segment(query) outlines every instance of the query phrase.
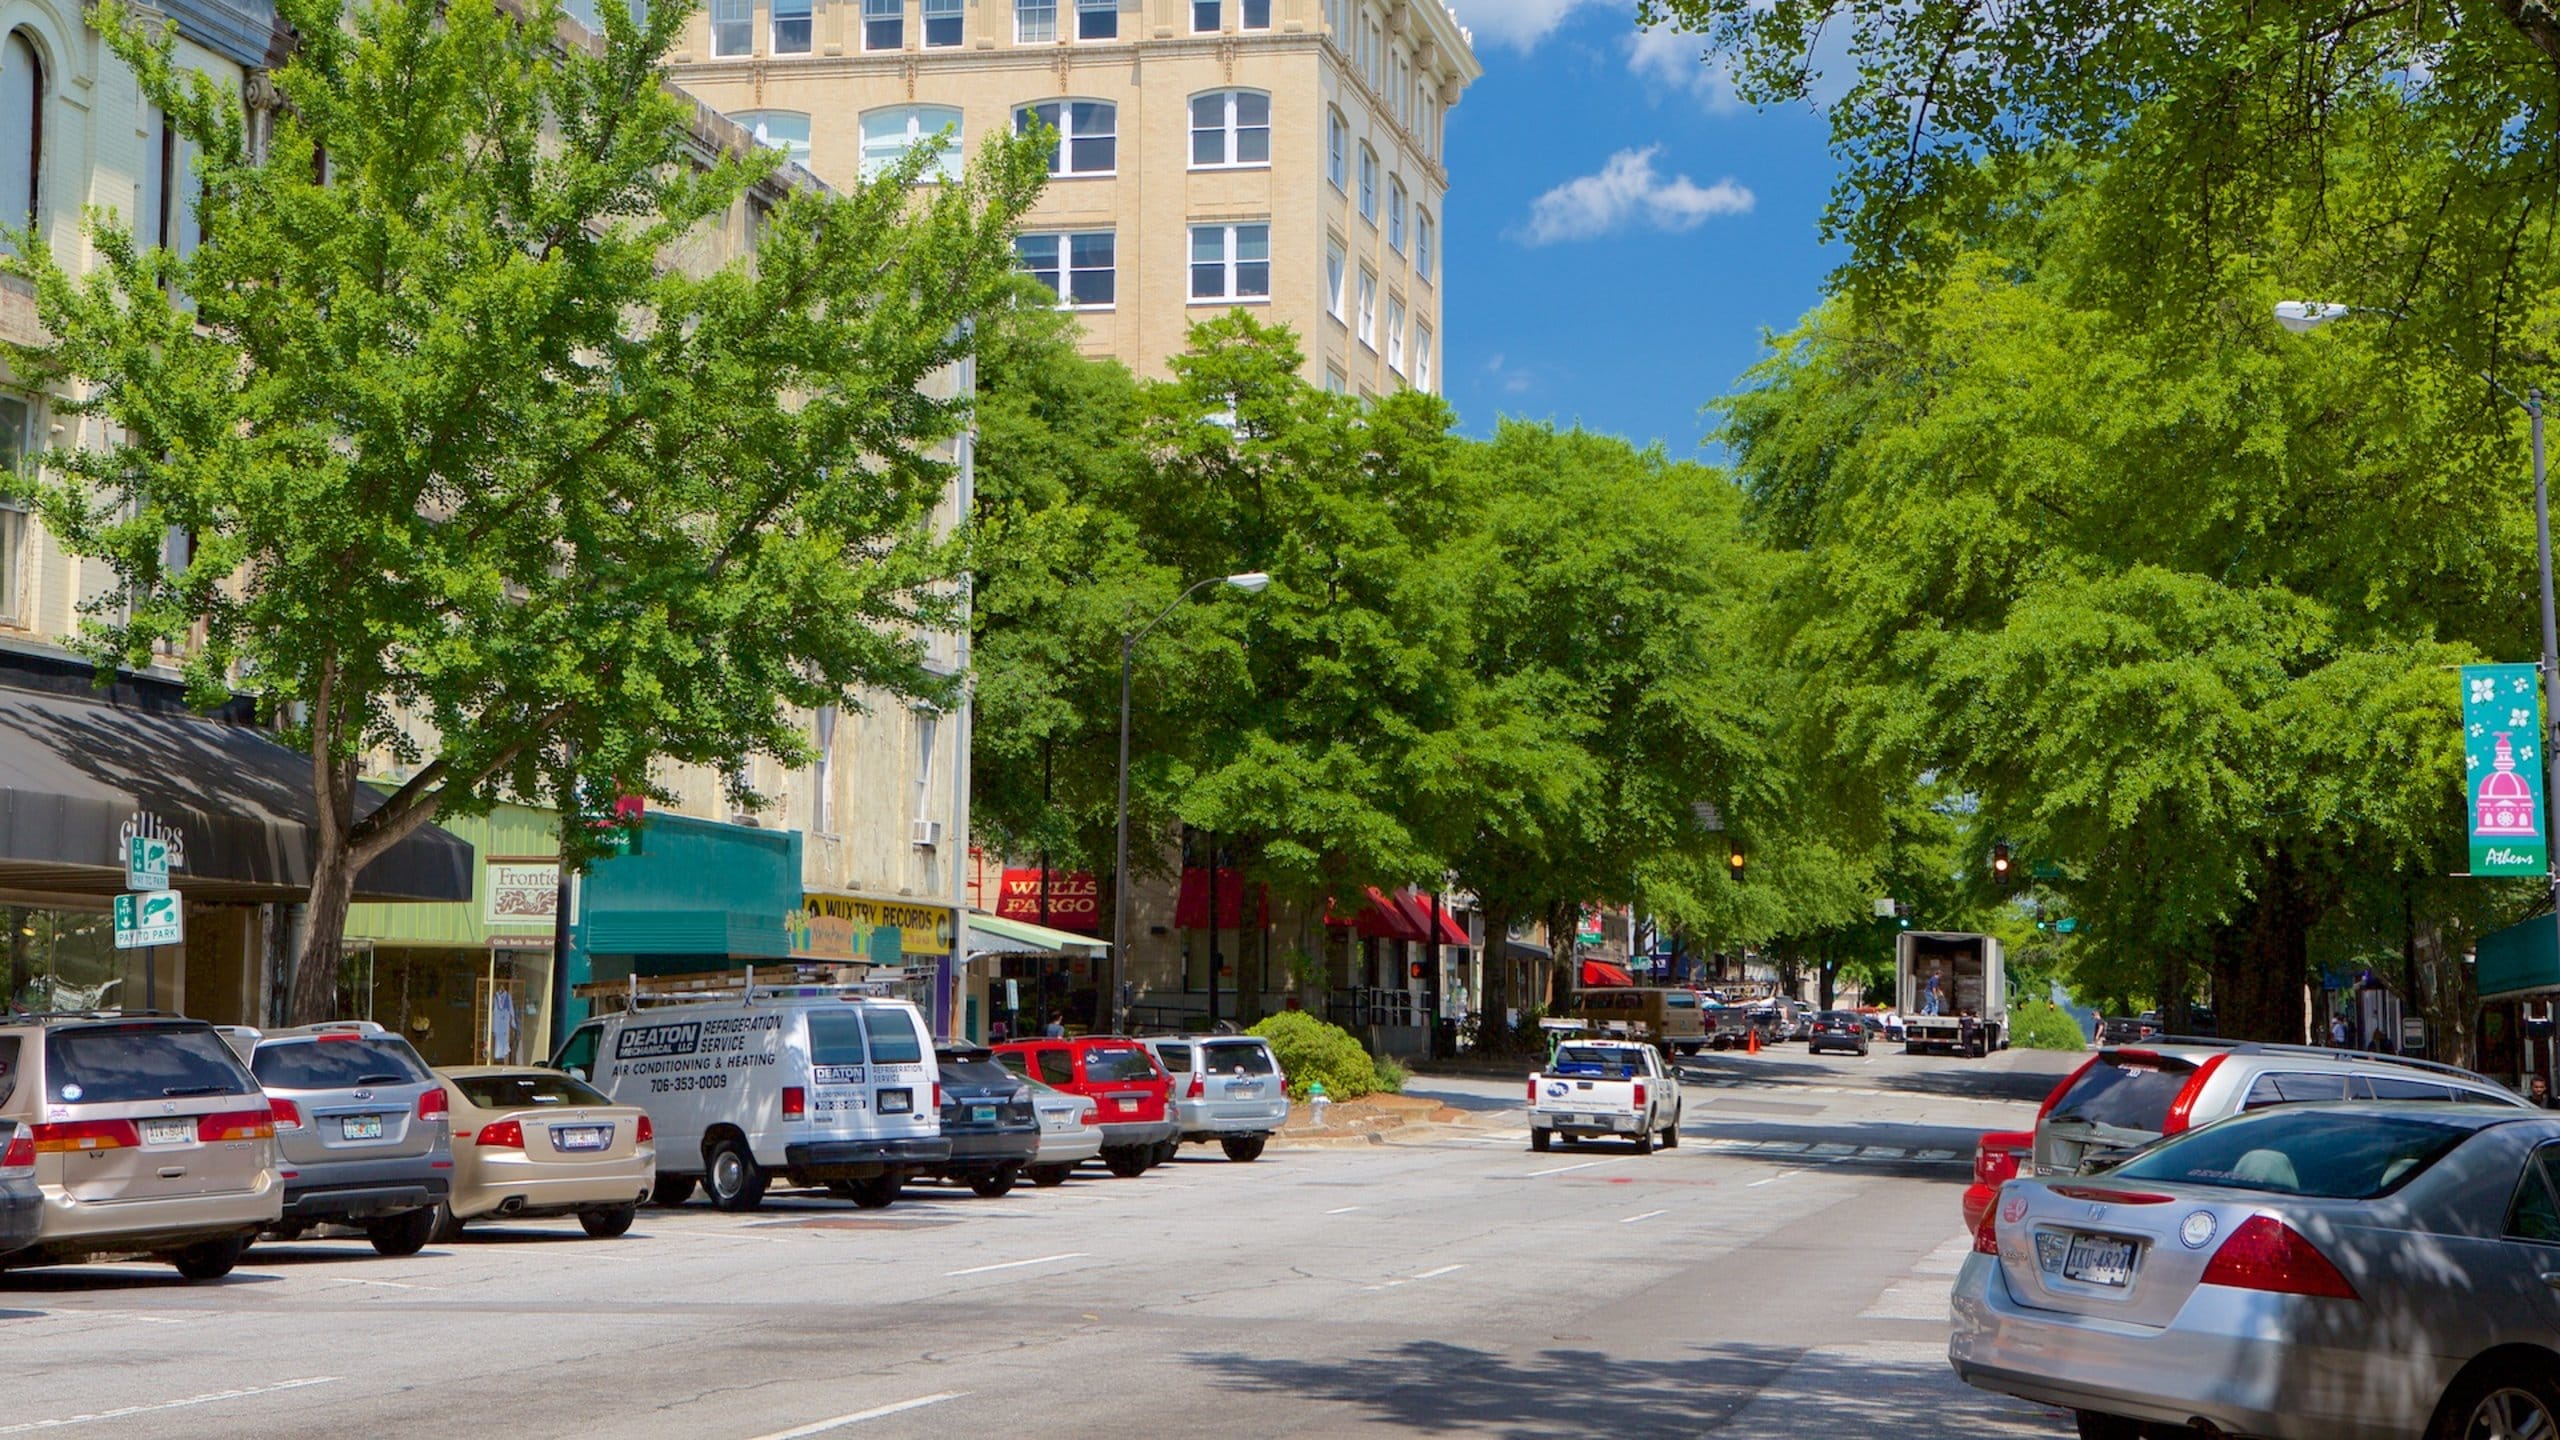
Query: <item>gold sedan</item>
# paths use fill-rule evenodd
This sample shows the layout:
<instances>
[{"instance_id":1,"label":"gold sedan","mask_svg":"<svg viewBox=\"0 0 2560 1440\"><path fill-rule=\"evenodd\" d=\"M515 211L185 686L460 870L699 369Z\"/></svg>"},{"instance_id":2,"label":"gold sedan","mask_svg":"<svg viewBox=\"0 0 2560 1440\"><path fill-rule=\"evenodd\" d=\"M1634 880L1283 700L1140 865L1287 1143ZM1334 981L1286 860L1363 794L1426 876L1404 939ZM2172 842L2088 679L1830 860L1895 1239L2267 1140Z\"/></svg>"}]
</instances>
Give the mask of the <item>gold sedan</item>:
<instances>
[{"instance_id":1,"label":"gold sedan","mask_svg":"<svg viewBox=\"0 0 2560 1440\"><path fill-rule=\"evenodd\" d=\"M516 1066L449 1067L436 1072L449 1100L455 1165L450 1197L439 1209L435 1239L445 1244L459 1238L466 1222L576 1216L590 1237L609 1238L626 1233L656 1180L652 1121L639 1107L616 1104L572 1076L554 1070Z\"/></svg>"}]
</instances>

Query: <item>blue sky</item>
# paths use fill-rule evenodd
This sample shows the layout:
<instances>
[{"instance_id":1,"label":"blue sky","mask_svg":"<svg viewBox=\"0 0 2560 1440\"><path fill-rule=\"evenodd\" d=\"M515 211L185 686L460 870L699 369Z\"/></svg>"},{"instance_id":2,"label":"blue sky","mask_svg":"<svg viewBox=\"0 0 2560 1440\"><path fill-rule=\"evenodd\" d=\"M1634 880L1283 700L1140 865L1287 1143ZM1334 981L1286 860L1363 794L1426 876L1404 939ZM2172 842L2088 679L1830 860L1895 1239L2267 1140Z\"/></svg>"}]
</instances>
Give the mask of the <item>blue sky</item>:
<instances>
[{"instance_id":1,"label":"blue sky","mask_svg":"<svg viewBox=\"0 0 2560 1440\"><path fill-rule=\"evenodd\" d=\"M1500 416L1552 421L1664 444L1675 458L1697 456L1710 422L1699 410L1761 357L1763 330L1785 330L1816 301L1835 254L1817 242L1817 223L1835 171L1821 117L1804 108L1759 113L1736 104L1691 37L1638 33L1629 0L1454 0L1486 72L1450 113L1446 146L1452 190L1446 204L1443 387L1468 434L1488 434Z\"/></svg>"}]
</instances>

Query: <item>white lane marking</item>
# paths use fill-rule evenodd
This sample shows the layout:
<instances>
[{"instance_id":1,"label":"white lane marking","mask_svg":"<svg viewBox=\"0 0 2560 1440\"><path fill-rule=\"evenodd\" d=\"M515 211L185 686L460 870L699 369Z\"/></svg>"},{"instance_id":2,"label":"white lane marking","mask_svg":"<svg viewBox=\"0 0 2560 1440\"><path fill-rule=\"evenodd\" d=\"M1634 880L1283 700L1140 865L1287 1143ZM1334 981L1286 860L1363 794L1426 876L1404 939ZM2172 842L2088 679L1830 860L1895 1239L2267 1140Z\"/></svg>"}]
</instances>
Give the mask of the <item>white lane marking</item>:
<instances>
[{"instance_id":1,"label":"white lane marking","mask_svg":"<svg viewBox=\"0 0 2560 1440\"><path fill-rule=\"evenodd\" d=\"M1353 1212L1364 1207L1352 1205L1329 1210L1323 1213L1329 1216Z\"/></svg>"},{"instance_id":2,"label":"white lane marking","mask_svg":"<svg viewBox=\"0 0 2560 1440\"><path fill-rule=\"evenodd\" d=\"M331 1283L340 1283L373 1286L405 1290L411 1290L422 1287L413 1284L352 1277L329 1277Z\"/></svg>"},{"instance_id":3,"label":"white lane marking","mask_svg":"<svg viewBox=\"0 0 2560 1440\"><path fill-rule=\"evenodd\" d=\"M10 1435L127 1418L334 1383L344 1377L307 1377L261 1385L207 1393L168 1402L121 1407L116 1409L0 1426L0 1435Z\"/></svg>"},{"instance_id":4,"label":"white lane marking","mask_svg":"<svg viewBox=\"0 0 2560 1440\"><path fill-rule=\"evenodd\" d=\"M942 1392L819 1421L792 1429L759 1436L754 1440L797 1440L835 1430L961 1398L969 1392Z\"/></svg>"},{"instance_id":5,"label":"white lane marking","mask_svg":"<svg viewBox=\"0 0 2560 1440\"><path fill-rule=\"evenodd\" d=\"M1610 1163L1617 1163L1622 1157L1615 1157L1608 1159L1603 1159L1576 1163L1529 1173L1522 1178L1536 1178L1575 1171Z\"/></svg>"},{"instance_id":6,"label":"white lane marking","mask_svg":"<svg viewBox=\"0 0 2560 1440\"><path fill-rule=\"evenodd\" d=\"M1087 1252L1066 1252L1047 1256L985 1265L946 1272L946 1278L951 1278L1051 1263L1080 1258L1088 1258Z\"/></svg>"},{"instance_id":7,"label":"white lane marking","mask_svg":"<svg viewBox=\"0 0 2560 1440\"><path fill-rule=\"evenodd\" d=\"M1755 1188L1786 1179L1805 1172L1799 1170L1784 1171L1777 1175L1748 1183L1745 1188Z\"/></svg>"},{"instance_id":8,"label":"white lane marking","mask_svg":"<svg viewBox=\"0 0 2560 1440\"><path fill-rule=\"evenodd\" d=\"M1366 1291L1374 1292L1397 1287L1410 1283L1437 1278L1466 1268L1464 1264L1452 1264L1416 1274L1365 1287Z\"/></svg>"},{"instance_id":9,"label":"white lane marking","mask_svg":"<svg viewBox=\"0 0 2560 1440\"><path fill-rule=\"evenodd\" d=\"M1657 1209L1622 1218L1618 1223L1625 1224L1635 1223L1650 1219L1668 1213L1666 1209Z\"/></svg>"}]
</instances>

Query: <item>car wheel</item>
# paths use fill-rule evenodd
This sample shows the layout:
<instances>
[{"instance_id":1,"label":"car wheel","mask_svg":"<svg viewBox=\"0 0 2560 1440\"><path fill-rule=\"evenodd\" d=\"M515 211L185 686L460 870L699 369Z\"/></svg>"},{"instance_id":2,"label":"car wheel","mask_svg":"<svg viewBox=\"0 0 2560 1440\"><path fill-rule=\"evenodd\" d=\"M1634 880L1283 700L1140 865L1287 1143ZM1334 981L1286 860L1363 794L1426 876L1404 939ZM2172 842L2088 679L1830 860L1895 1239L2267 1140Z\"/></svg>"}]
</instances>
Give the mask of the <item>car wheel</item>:
<instances>
[{"instance_id":1,"label":"car wheel","mask_svg":"<svg viewBox=\"0 0 2560 1440\"><path fill-rule=\"evenodd\" d=\"M971 1177L968 1182L969 1189L980 1198L997 1199L1010 1192L1019 1178L1019 1166L1005 1165L990 1173Z\"/></svg>"},{"instance_id":2,"label":"car wheel","mask_svg":"<svg viewBox=\"0 0 2560 1440\"><path fill-rule=\"evenodd\" d=\"M1263 1153L1267 1137L1257 1136L1227 1137L1220 1142L1222 1151L1230 1162L1249 1163L1257 1159Z\"/></svg>"},{"instance_id":3,"label":"car wheel","mask_svg":"<svg viewBox=\"0 0 2560 1440\"><path fill-rule=\"evenodd\" d=\"M697 1186L695 1177L659 1172L650 1197L652 1205L670 1208L681 1206L691 1198Z\"/></svg>"},{"instance_id":4,"label":"car wheel","mask_svg":"<svg viewBox=\"0 0 2560 1440\"><path fill-rule=\"evenodd\" d=\"M435 1223L431 1231L430 1242L437 1244L455 1244L463 1237L465 1221L452 1213L448 1202L439 1202L434 1208Z\"/></svg>"},{"instance_id":5,"label":"car wheel","mask_svg":"<svg viewBox=\"0 0 2560 1440\"><path fill-rule=\"evenodd\" d=\"M2552 1377L2521 1368L2503 1368L2463 1378L2450 1390L2427 1434L2429 1440L2505 1440L2509 1437L2551 1436L2560 1424L2560 1388Z\"/></svg>"},{"instance_id":6,"label":"car wheel","mask_svg":"<svg viewBox=\"0 0 2560 1440\"><path fill-rule=\"evenodd\" d=\"M1681 1116L1676 1110L1671 1122L1661 1133L1662 1146L1667 1149L1677 1149L1679 1142L1679 1126L1681 1122Z\"/></svg>"},{"instance_id":7,"label":"car wheel","mask_svg":"<svg viewBox=\"0 0 2560 1440\"><path fill-rule=\"evenodd\" d=\"M369 1240L378 1253L387 1257L407 1257L421 1251L433 1236L437 1223L437 1207L427 1207L367 1222L364 1227Z\"/></svg>"},{"instance_id":8,"label":"car wheel","mask_svg":"<svg viewBox=\"0 0 2560 1440\"><path fill-rule=\"evenodd\" d=\"M619 1237L630 1230L636 1218L637 1204L627 1204L600 1210L582 1211L578 1217L585 1232L590 1238L607 1239Z\"/></svg>"},{"instance_id":9,"label":"car wheel","mask_svg":"<svg viewBox=\"0 0 2560 1440\"><path fill-rule=\"evenodd\" d=\"M247 1238L232 1237L201 1242L166 1257L184 1279L191 1282L202 1282L220 1279L231 1271L246 1252L251 1242Z\"/></svg>"},{"instance_id":10,"label":"car wheel","mask_svg":"<svg viewBox=\"0 0 2560 1440\"><path fill-rule=\"evenodd\" d=\"M1105 1150L1103 1156L1104 1162L1113 1175L1122 1178L1134 1178L1145 1173L1149 1166L1152 1147L1113 1147Z\"/></svg>"},{"instance_id":11,"label":"car wheel","mask_svg":"<svg viewBox=\"0 0 2560 1440\"><path fill-rule=\"evenodd\" d=\"M752 1212L761 1205L770 1179L756 1164L743 1142L733 1137L724 1137L707 1147L702 1183L706 1197L715 1208L724 1212Z\"/></svg>"},{"instance_id":12,"label":"car wheel","mask_svg":"<svg viewBox=\"0 0 2560 1440\"><path fill-rule=\"evenodd\" d=\"M1060 1164L1030 1166L1024 1173L1037 1187L1050 1188L1063 1184L1070 1176L1073 1166Z\"/></svg>"},{"instance_id":13,"label":"car wheel","mask_svg":"<svg viewBox=\"0 0 2560 1440\"><path fill-rule=\"evenodd\" d=\"M1656 1138L1654 1132L1646 1130L1637 1134L1634 1138L1636 1153L1646 1155L1652 1154L1656 1146Z\"/></svg>"},{"instance_id":14,"label":"car wheel","mask_svg":"<svg viewBox=\"0 0 2560 1440\"><path fill-rule=\"evenodd\" d=\"M1154 1149L1150 1163L1152 1167L1170 1163L1179 1154L1180 1140L1169 1140L1159 1143Z\"/></svg>"},{"instance_id":15,"label":"car wheel","mask_svg":"<svg viewBox=\"0 0 2560 1440\"><path fill-rule=\"evenodd\" d=\"M1530 1149L1534 1152L1544 1153L1550 1151L1551 1141L1551 1132L1545 1129L1531 1128L1529 1135Z\"/></svg>"},{"instance_id":16,"label":"car wheel","mask_svg":"<svg viewBox=\"0 0 2560 1440\"><path fill-rule=\"evenodd\" d=\"M895 1173L849 1182L847 1196L858 1209L881 1209L890 1207L902 1195L904 1177Z\"/></svg>"}]
</instances>

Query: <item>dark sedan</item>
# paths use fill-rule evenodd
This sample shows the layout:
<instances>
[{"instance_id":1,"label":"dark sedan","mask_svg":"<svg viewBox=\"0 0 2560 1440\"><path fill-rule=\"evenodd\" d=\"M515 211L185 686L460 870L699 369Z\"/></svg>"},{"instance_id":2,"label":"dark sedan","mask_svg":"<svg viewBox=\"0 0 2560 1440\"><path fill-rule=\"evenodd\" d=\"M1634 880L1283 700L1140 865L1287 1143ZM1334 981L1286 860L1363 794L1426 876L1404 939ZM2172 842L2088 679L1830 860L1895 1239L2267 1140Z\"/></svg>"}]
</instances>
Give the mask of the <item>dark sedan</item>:
<instances>
[{"instance_id":1,"label":"dark sedan","mask_svg":"<svg viewBox=\"0 0 2560 1440\"><path fill-rule=\"evenodd\" d=\"M8 1254L32 1243L38 1233L42 1196L35 1178L35 1153L33 1133L14 1120L0 1119L0 1264Z\"/></svg>"},{"instance_id":2,"label":"dark sedan","mask_svg":"<svg viewBox=\"0 0 2560 1440\"><path fill-rule=\"evenodd\" d=\"M986 1047L939 1043L935 1052L939 1077L941 1134L951 1142L950 1160L919 1174L935 1174L967 1185L977 1196L994 1198L1008 1193L1038 1150L1041 1127L1028 1084L996 1062Z\"/></svg>"},{"instance_id":3,"label":"dark sedan","mask_svg":"<svg viewBox=\"0 0 2560 1440\"><path fill-rule=\"evenodd\" d=\"M1836 1049L1863 1056L1870 1054L1870 1034L1861 1016L1851 1011L1830 1010L1820 1012L1813 1017L1807 1042L1809 1053L1820 1053L1826 1050Z\"/></svg>"}]
</instances>

